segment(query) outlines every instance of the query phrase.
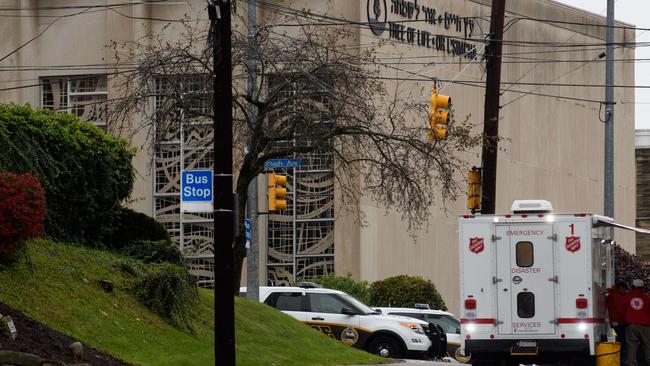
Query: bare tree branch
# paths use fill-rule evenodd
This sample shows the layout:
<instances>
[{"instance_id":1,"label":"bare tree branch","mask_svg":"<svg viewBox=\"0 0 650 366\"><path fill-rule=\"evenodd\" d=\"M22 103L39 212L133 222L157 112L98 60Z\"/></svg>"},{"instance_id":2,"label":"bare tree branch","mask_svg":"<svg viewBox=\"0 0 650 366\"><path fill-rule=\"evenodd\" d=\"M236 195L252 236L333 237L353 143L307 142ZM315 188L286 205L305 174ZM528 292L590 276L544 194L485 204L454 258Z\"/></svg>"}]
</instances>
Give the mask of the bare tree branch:
<instances>
[{"instance_id":1,"label":"bare tree branch","mask_svg":"<svg viewBox=\"0 0 650 366\"><path fill-rule=\"evenodd\" d=\"M390 90L383 82L371 52L360 50L349 53L338 45L345 43L348 33L304 25L291 34L278 32L273 28L260 28L253 44L246 35L234 31L232 41L234 113L234 139L237 179L235 188L240 197L239 220L243 222L247 184L264 169L264 162L269 159L314 153L329 154L332 158L339 209L357 213L359 220L363 219L358 200L364 195L384 206L401 213L413 236L427 222L430 208L456 199L461 186L455 179L466 166L462 153L473 152L483 138L472 134L473 126L468 119L459 122L452 117L448 127L448 138L429 142L426 137L427 103L411 85L396 82ZM116 46L116 51L129 50L119 59L138 66L129 76L121 79L121 86L128 92L115 105L113 117L126 121L135 113L145 116L143 124L154 135L154 146L174 134L181 126L197 119L207 121L214 116L210 106L212 76L210 43L206 30L185 22L183 35L175 42L163 41L162 35L149 37L135 43ZM235 244L235 260L239 270L245 253L243 230ZM254 94L246 91L245 82L248 72L256 73L259 84ZM252 70L246 61L249 54L256 55L257 70ZM258 110L255 119L251 120L250 107ZM249 142L246 151L242 153L246 138ZM300 24L300 16L290 20Z\"/></svg>"}]
</instances>

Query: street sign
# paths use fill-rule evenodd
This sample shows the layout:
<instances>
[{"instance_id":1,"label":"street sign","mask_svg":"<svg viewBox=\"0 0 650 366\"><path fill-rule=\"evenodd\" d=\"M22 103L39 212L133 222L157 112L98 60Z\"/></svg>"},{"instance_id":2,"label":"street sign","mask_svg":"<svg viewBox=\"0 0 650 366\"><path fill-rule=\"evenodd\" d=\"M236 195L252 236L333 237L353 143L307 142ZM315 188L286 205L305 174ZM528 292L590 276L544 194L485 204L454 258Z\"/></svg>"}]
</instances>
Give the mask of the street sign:
<instances>
[{"instance_id":1,"label":"street sign","mask_svg":"<svg viewBox=\"0 0 650 366\"><path fill-rule=\"evenodd\" d=\"M249 219L245 219L244 223L245 227L245 231L246 247L247 249L250 248L251 232L251 220Z\"/></svg>"},{"instance_id":2,"label":"street sign","mask_svg":"<svg viewBox=\"0 0 650 366\"><path fill-rule=\"evenodd\" d=\"M267 171L268 170L276 168L292 168L297 169L301 168L301 160L287 159L270 159L265 162L264 167Z\"/></svg>"},{"instance_id":3,"label":"street sign","mask_svg":"<svg viewBox=\"0 0 650 366\"><path fill-rule=\"evenodd\" d=\"M181 212L213 212L213 185L212 181L213 175L213 170L183 170L181 174Z\"/></svg>"}]
</instances>

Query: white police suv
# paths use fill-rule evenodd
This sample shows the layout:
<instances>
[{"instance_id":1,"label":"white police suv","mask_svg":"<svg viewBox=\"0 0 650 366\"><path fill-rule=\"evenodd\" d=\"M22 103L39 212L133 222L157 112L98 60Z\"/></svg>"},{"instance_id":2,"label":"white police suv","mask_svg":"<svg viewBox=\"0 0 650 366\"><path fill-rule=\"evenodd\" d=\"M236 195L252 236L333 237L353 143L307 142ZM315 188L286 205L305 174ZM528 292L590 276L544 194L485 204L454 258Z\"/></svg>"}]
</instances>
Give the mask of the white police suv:
<instances>
[{"instance_id":1,"label":"white police suv","mask_svg":"<svg viewBox=\"0 0 650 366\"><path fill-rule=\"evenodd\" d=\"M446 334L447 342L447 355L461 362L465 362L469 361L470 357L466 357L460 353L460 319L453 314L445 311L429 309L428 304L415 304L414 308L380 307L374 309L386 315L394 315L405 316L419 319L429 323L438 325L443 329Z\"/></svg>"},{"instance_id":2,"label":"white police suv","mask_svg":"<svg viewBox=\"0 0 650 366\"><path fill-rule=\"evenodd\" d=\"M436 329L430 332L428 323L417 319L392 315L382 315L346 293L330 289L320 288L308 283L303 283L298 287L259 287L260 301L281 311L299 320L331 337L349 345L388 358L430 358L438 356L430 352L439 347L432 347L432 339L436 342L440 342L440 332Z\"/></svg>"}]
</instances>

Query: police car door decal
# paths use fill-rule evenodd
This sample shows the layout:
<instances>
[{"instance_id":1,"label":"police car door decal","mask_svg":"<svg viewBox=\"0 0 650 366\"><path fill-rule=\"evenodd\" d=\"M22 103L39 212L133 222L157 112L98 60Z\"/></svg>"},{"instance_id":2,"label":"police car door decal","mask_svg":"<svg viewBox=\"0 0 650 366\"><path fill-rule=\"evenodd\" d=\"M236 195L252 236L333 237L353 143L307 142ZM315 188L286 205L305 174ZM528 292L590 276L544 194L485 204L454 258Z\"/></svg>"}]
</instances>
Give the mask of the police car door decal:
<instances>
[{"instance_id":1,"label":"police car door decal","mask_svg":"<svg viewBox=\"0 0 650 366\"><path fill-rule=\"evenodd\" d=\"M334 339L339 340L348 345L356 347L363 347L370 334L369 330L360 327L360 315L347 315L342 313L342 308L349 306L331 294L325 293L309 293L308 298L310 311L307 316L306 323L315 329Z\"/></svg>"}]
</instances>

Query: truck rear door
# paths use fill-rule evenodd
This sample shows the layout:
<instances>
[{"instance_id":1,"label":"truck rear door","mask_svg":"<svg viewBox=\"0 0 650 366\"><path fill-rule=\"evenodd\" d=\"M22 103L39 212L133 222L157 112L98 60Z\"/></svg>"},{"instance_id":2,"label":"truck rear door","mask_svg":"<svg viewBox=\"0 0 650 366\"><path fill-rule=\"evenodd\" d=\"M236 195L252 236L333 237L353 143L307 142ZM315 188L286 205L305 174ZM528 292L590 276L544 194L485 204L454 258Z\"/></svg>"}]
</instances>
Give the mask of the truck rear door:
<instances>
[{"instance_id":1,"label":"truck rear door","mask_svg":"<svg viewBox=\"0 0 650 366\"><path fill-rule=\"evenodd\" d=\"M552 334L556 333L555 317L555 288L556 280L554 268L553 231L553 224L538 223L534 224L519 224L497 225L495 229L496 233L497 276L495 280L497 288L497 297L498 331L500 335L533 335Z\"/></svg>"}]
</instances>

